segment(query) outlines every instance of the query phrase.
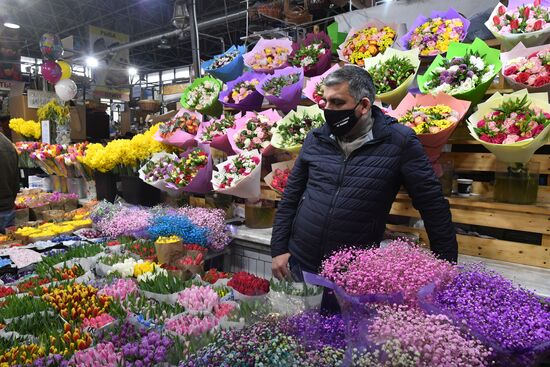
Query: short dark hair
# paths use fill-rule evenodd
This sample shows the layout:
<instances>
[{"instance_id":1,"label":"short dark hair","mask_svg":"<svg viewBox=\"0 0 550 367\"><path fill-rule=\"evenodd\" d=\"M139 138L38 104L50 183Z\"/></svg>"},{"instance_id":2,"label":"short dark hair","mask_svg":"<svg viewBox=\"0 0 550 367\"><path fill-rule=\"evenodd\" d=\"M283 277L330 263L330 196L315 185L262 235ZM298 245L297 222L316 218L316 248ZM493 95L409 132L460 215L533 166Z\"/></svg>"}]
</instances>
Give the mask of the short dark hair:
<instances>
[{"instance_id":1,"label":"short dark hair","mask_svg":"<svg viewBox=\"0 0 550 367\"><path fill-rule=\"evenodd\" d=\"M357 102L366 96L370 101L372 105L375 101L376 90L371 76L367 70L357 66L351 65L345 65L327 76L324 80L324 86L330 86L337 85L347 81L349 84L349 92Z\"/></svg>"}]
</instances>

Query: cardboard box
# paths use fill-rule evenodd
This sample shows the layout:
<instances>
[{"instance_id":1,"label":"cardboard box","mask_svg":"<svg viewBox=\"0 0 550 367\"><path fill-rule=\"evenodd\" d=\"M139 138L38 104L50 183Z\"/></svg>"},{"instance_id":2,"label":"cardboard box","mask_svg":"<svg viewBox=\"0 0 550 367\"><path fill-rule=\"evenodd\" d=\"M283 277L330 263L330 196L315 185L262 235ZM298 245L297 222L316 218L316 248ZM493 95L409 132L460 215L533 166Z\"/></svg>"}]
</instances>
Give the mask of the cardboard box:
<instances>
[{"instance_id":1,"label":"cardboard box","mask_svg":"<svg viewBox=\"0 0 550 367\"><path fill-rule=\"evenodd\" d=\"M146 121L154 125L160 122L164 122L168 121L174 117L177 113L177 111L171 111L167 113L162 115L149 115L146 117Z\"/></svg>"},{"instance_id":2,"label":"cardboard box","mask_svg":"<svg viewBox=\"0 0 550 367\"><path fill-rule=\"evenodd\" d=\"M21 96L11 96L9 99L9 109L11 118L22 118L26 120L32 120L37 121L37 109L33 108L28 108L28 103L27 96L19 95Z\"/></svg>"},{"instance_id":3,"label":"cardboard box","mask_svg":"<svg viewBox=\"0 0 550 367\"><path fill-rule=\"evenodd\" d=\"M76 141L82 141L87 139L86 124L86 106L71 106L70 109L70 118L71 140Z\"/></svg>"}]
</instances>

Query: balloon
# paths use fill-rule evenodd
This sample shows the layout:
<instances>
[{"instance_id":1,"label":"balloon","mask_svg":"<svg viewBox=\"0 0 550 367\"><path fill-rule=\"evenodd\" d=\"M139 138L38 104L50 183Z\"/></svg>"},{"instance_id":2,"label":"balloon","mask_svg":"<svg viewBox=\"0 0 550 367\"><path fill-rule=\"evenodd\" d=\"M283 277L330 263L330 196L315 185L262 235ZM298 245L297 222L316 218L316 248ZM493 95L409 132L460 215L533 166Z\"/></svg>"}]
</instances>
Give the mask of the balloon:
<instances>
[{"instance_id":1,"label":"balloon","mask_svg":"<svg viewBox=\"0 0 550 367\"><path fill-rule=\"evenodd\" d=\"M60 67L62 71L62 73L61 80L68 79L71 77L72 73L71 69L71 65L64 61L60 60L56 62Z\"/></svg>"},{"instance_id":2,"label":"balloon","mask_svg":"<svg viewBox=\"0 0 550 367\"><path fill-rule=\"evenodd\" d=\"M74 81L70 79L63 79L65 80L60 80L55 86L55 90L59 98L63 101L68 101L72 99L76 96L77 92L77 87Z\"/></svg>"},{"instance_id":3,"label":"balloon","mask_svg":"<svg viewBox=\"0 0 550 367\"><path fill-rule=\"evenodd\" d=\"M55 60L61 58L64 52L62 44L60 38L55 34L49 33L45 33L40 40L40 49L43 56L47 59L51 60Z\"/></svg>"},{"instance_id":4,"label":"balloon","mask_svg":"<svg viewBox=\"0 0 550 367\"><path fill-rule=\"evenodd\" d=\"M55 61L47 60L45 61L44 61L41 67L43 77L50 83L52 84L56 84L60 79L62 75L62 69Z\"/></svg>"}]
</instances>

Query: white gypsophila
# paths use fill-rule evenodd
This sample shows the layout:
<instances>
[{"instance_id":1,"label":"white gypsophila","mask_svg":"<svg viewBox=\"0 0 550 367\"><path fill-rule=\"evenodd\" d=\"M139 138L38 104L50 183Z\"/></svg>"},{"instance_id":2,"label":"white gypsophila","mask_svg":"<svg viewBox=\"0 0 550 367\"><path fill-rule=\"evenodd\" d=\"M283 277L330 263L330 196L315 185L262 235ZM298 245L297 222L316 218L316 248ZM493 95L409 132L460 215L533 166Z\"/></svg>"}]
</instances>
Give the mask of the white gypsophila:
<instances>
[{"instance_id":1,"label":"white gypsophila","mask_svg":"<svg viewBox=\"0 0 550 367\"><path fill-rule=\"evenodd\" d=\"M481 82L483 83L489 80L493 77L494 73L494 65L490 65L488 66L488 70L481 78Z\"/></svg>"},{"instance_id":2,"label":"white gypsophila","mask_svg":"<svg viewBox=\"0 0 550 367\"><path fill-rule=\"evenodd\" d=\"M472 55L470 58L470 62L475 69L479 71L483 71L485 68L485 63L481 57L477 57Z\"/></svg>"},{"instance_id":3,"label":"white gypsophila","mask_svg":"<svg viewBox=\"0 0 550 367\"><path fill-rule=\"evenodd\" d=\"M449 94L451 89L451 88L450 84L444 83L435 88L430 90L430 93L434 95L436 95L440 93L445 93Z\"/></svg>"}]
</instances>

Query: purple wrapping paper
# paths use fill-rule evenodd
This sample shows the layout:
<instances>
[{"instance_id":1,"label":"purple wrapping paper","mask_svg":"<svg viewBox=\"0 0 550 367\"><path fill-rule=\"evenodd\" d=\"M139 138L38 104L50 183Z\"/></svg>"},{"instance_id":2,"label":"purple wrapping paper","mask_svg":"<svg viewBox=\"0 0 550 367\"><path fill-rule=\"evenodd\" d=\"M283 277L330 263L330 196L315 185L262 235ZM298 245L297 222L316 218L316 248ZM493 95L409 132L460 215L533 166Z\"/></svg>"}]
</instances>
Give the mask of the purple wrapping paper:
<instances>
[{"instance_id":1,"label":"purple wrapping paper","mask_svg":"<svg viewBox=\"0 0 550 367\"><path fill-rule=\"evenodd\" d=\"M290 58L293 58L295 53L299 50L302 45L309 45L322 41L327 51L325 54L320 56L319 60L316 64L304 68L304 76L308 77L312 77L317 76L322 74L326 71L331 67L331 56L332 42L328 35L324 32L320 32L316 34L314 33L308 33L306 37L303 41L296 43L292 44L293 51Z\"/></svg>"},{"instance_id":2,"label":"purple wrapping paper","mask_svg":"<svg viewBox=\"0 0 550 367\"><path fill-rule=\"evenodd\" d=\"M264 96L257 91L257 90L249 95L243 100L238 104L225 102L224 99L225 97L230 95L235 85L240 82L245 81L249 81L255 78L261 83L266 75L261 73L251 71L244 74L238 78L234 80L227 83L227 88L220 93L219 100L224 106L232 108L243 111L252 111L259 110L262 105Z\"/></svg>"},{"instance_id":3,"label":"purple wrapping paper","mask_svg":"<svg viewBox=\"0 0 550 367\"><path fill-rule=\"evenodd\" d=\"M210 147L220 150L230 155L235 154L228 139L227 133L223 135L215 137L210 143L201 141L205 128L209 126L219 119L214 118L210 120L202 123L197 131L196 140L199 144L199 146L208 146L208 153ZM223 114L220 119L225 118ZM237 118L240 115L236 115Z\"/></svg>"},{"instance_id":4,"label":"purple wrapping paper","mask_svg":"<svg viewBox=\"0 0 550 367\"><path fill-rule=\"evenodd\" d=\"M464 35L460 41L464 40L470 25L470 21L462 16L453 8L450 8L446 11L432 11L429 18L423 15L419 15L413 23L410 28L407 34L406 34L399 39L400 45L405 49L410 49L408 45L411 36L416 28L420 26L431 18L441 17L446 19L459 18L461 19L464 25ZM425 57L424 55L420 57Z\"/></svg>"},{"instance_id":5,"label":"purple wrapping paper","mask_svg":"<svg viewBox=\"0 0 550 367\"><path fill-rule=\"evenodd\" d=\"M523 5L531 5L533 4L533 0L509 0L507 9L513 10ZM550 7L550 0L541 0L541 5L545 7Z\"/></svg>"},{"instance_id":6,"label":"purple wrapping paper","mask_svg":"<svg viewBox=\"0 0 550 367\"><path fill-rule=\"evenodd\" d=\"M197 174L186 187L183 188L183 191L202 194L212 191L212 185L211 181L212 177L212 160L209 152L205 150L206 153L208 153L208 157L207 166L199 170ZM193 147L181 155L186 158L193 149Z\"/></svg>"},{"instance_id":7,"label":"purple wrapping paper","mask_svg":"<svg viewBox=\"0 0 550 367\"><path fill-rule=\"evenodd\" d=\"M272 75L268 75L260 84L257 88L259 92L267 98L269 102L275 105L285 113L287 113L294 109L299 103L301 99L304 76L302 68L288 67L283 69L277 70ZM293 74L294 73L299 73L300 75L298 82L292 85L282 88L280 97L271 95L267 95L263 88L266 83L273 78L276 77Z\"/></svg>"}]
</instances>

